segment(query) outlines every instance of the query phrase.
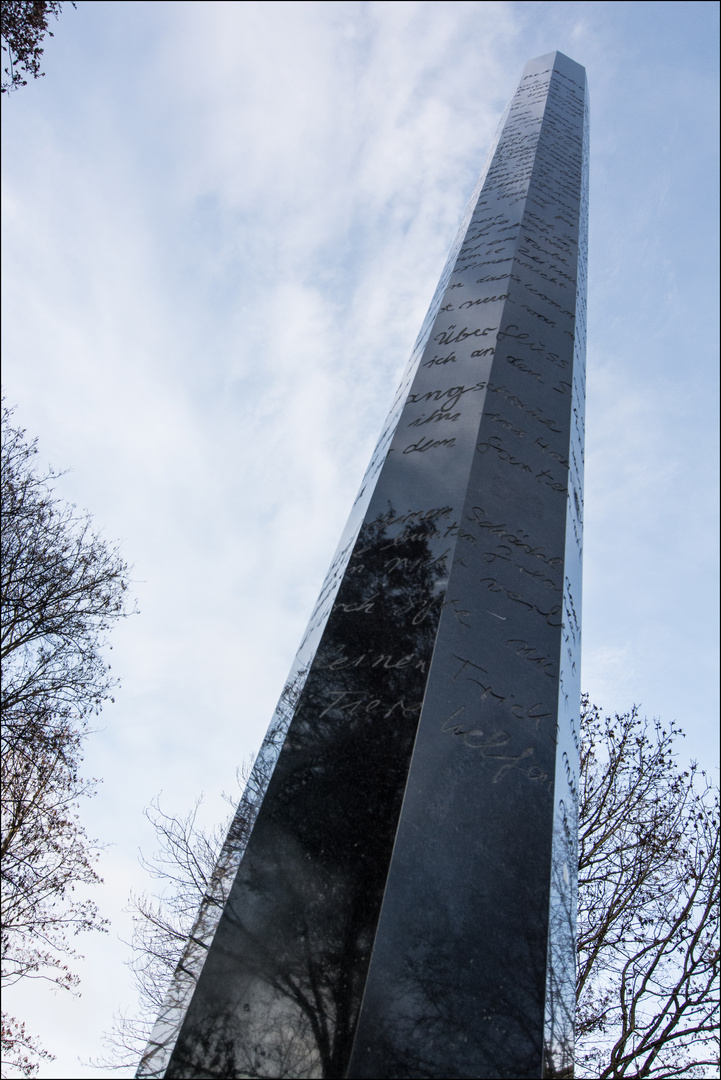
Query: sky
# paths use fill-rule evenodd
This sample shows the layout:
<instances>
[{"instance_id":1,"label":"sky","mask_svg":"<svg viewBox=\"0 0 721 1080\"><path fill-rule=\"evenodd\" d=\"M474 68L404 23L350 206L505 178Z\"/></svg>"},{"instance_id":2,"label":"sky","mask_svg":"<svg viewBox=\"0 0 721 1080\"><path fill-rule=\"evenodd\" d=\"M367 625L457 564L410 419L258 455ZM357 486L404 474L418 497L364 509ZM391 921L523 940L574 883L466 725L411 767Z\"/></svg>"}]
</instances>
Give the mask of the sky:
<instances>
[{"instance_id":1,"label":"sky","mask_svg":"<svg viewBox=\"0 0 721 1080\"><path fill-rule=\"evenodd\" d=\"M153 888L137 861L156 846L143 810L161 791L163 808L182 815L205 793L201 819L210 826L227 813L220 793L235 790L234 771L260 744L494 131L528 59L558 49L586 67L591 99L591 147L582 683L592 700L612 713L632 706L686 730L682 753L718 774L717 296L718 6L707 2L398 2L82 2L62 14L44 54L45 77L3 98L3 385L18 423L39 440L41 463L68 470L56 485L57 496L88 511L109 541L120 541L140 611L113 632L113 668L123 682L87 744L85 773L103 778L97 797L80 808L90 834L105 844L96 899L111 924L110 934L77 940L85 953L78 999L35 982L17 988L7 1002L56 1056L39 1077L93 1077L114 1012L135 1008L128 960L128 894Z\"/></svg>"}]
</instances>

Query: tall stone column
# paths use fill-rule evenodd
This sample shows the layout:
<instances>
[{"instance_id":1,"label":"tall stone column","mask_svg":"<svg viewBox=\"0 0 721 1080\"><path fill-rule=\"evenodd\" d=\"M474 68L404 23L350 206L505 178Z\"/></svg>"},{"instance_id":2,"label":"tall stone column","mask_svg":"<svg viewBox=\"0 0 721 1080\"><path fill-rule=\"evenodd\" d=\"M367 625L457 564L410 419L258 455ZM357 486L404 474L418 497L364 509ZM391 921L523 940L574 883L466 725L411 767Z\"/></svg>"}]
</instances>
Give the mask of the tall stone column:
<instances>
[{"instance_id":1,"label":"tall stone column","mask_svg":"<svg viewBox=\"0 0 721 1080\"><path fill-rule=\"evenodd\" d=\"M216 875L138 1075L144 1077L512 1078L572 1075L583 462L588 141L588 103L584 69L561 53L530 61L502 120L303 642Z\"/></svg>"}]
</instances>

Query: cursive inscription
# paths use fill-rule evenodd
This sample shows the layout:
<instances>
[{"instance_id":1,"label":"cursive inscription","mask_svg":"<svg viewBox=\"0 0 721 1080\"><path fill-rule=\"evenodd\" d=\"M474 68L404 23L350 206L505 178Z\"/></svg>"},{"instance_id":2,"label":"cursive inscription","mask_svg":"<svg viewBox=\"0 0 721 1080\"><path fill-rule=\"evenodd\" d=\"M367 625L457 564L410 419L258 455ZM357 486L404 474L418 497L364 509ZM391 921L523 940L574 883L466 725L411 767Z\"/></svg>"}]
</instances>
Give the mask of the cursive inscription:
<instances>
[{"instance_id":1,"label":"cursive inscription","mask_svg":"<svg viewBox=\"0 0 721 1080\"><path fill-rule=\"evenodd\" d=\"M426 439L420 439L418 442L410 444L403 449L403 454L407 454L415 452L425 452L429 450L441 447L451 447L455 445L455 437L449 439L435 440L430 437Z\"/></svg>"},{"instance_id":2,"label":"cursive inscription","mask_svg":"<svg viewBox=\"0 0 721 1080\"><path fill-rule=\"evenodd\" d=\"M434 357L424 361L422 366L426 367L441 366L450 363L455 363L457 359L454 352L452 351L446 356L438 356L437 353Z\"/></svg>"},{"instance_id":3,"label":"cursive inscription","mask_svg":"<svg viewBox=\"0 0 721 1080\"><path fill-rule=\"evenodd\" d=\"M467 326L458 332L456 324L452 324L446 331L442 331L432 339L442 345L452 344L463 341L470 337L483 337L494 332L498 328L492 327L487 327L482 330L479 328L471 331Z\"/></svg>"}]
</instances>

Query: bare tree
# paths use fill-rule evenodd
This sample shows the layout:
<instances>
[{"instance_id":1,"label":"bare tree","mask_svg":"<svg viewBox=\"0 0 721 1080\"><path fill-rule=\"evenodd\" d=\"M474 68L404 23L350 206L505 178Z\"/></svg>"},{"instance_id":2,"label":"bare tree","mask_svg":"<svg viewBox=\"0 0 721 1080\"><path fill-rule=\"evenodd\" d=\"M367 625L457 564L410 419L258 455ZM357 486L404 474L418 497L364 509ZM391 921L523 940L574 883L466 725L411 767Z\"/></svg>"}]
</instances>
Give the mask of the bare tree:
<instances>
[{"instance_id":1,"label":"bare tree","mask_svg":"<svg viewBox=\"0 0 721 1080\"><path fill-rule=\"evenodd\" d=\"M63 4L54 0L1 0L0 13L2 51L7 53L7 67L3 68L2 93L27 85L26 75L35 78L43 77L45 73L40 70L44 35L53 36L49 28L49 17L59 18Z\"/></svg>"},{"instance_id":2,"label":"bare tree","mask_svg":"<svg viewBox=\"0 0 721 1080\"><path fill-rule=\"evenodd\" d=\"M78 797L91 794L95 783L80 776L83 742L90 718L111 695L114 683L102 652L108 628L126 614L127 568L117 553L93 531L89 518L57 500L50 484L59 474L35 472L36 445L12 424L10 410L2 409L2 550L1 583L2 630L0 640L2 722L2 986L29 978L42 978L71 991L78 982L68 962L77 955L69 940L81 931L105 929L94 902L77 897L76 886L97 884L97 845L88 839L76 813ZM14 1018L3 1015L3 1063L29 1076L36 1069L31 1056L40 1052L35 1041Z\"/></svg>"},{"instance_id":3,"label":"bare tree","mask_svg":"<svg viewBox=\"0 0 721 1080\"><path fill-rule=\"evenodd\" d=\"M151 878L160 883L158 894L131 894L130 907L133 917L132 955L129 963L138 995L137 1015L118 1014L115 1018L112 1032L105 1037L111 1055L96 1064L101 1068L123 1068L136 1065L147 1046L156 1018L166 1003L167 991L177 973L178 966L199 918L199 908L203 911L209 906L218 911L223 899L216 896L218 887L218 868L231 825L239 818L237 813L228 816L225 822L208 831L198 825L196 820L204 797L199 796L192 810L180 817L165 814L157 798L145 812L156 832L159 848L150 857L140 856L140 863ZM237 771L239 789L246 786L251 766L247 764ZM235 804L238 798L224 796L229 803Z\"/></svg>"},{"instance_id":4,"label":"bare tree","mask_svg":"<svg viewBox=\"0 0 721 1080\"><path fill-rule=\"evenodd\" d=\"M700 1077L717 1075L719 1060L719 990L718 889L719 882L718 795L695 764L683 771L676 764L676 742L684 735L674 724L667 728L639 717L637 709L611 718L585 700L582 721L579 848L579 882L576 1076L600 1078L645 1077Z\"/></svg>"},{"instance_id":5,"label":"bare tree","mask_svg":"<svg viewBox=\"0 0 721 1080\"><path fill-rule=\"evenodd\" d=\"M235 773L239 792L222 796L234 810L224 822L209 832L196 825L202 795L198 798L192 811L181 817L165 814L157 800L145 813L155 829L159 848L149 859L141 854L140 863L160 887L156 894L131 894L130 904L134 925L129 963L137 990L139 1007L135 1015L121 1014L115 1016L112 1031L106 1035L107 1055L95 1065L106 1068L136 1066L143 1055L154 1057L160 1073L174 1043L183 1015L198 978L273 769L296 704L309 671L303 667L292 674L281 695L277 709L257 757L247 759Z\"/></svg>"},{"instance_id":6,"label":"bare tree","mask_svg":"<svg viewBox=\"0 0 721 1080\"><path fill-rule=\"evenodd\" d=\"M714 907L718 897L718 798L695 766L679 771L674 761L681 730L640 719L637 710L610 718L585 700L582 715L580 815L576 1076L600 1078L640 1077L659 1078L708 1076L718 1060L718 934ZM201 901L207 904L209 885L221 849L222 829L210 835L196 826L195 812L178 819L160 813L157 808L150 812L162 847L150 872L167 887L162 897L134 899L136 926L132 960L142 1003L138 1019L120 1018L108 1040L112 1065L127 1065L138 1061L164 996L161 973L168 985L176 970Z\"/></svg>"}]
</instances>

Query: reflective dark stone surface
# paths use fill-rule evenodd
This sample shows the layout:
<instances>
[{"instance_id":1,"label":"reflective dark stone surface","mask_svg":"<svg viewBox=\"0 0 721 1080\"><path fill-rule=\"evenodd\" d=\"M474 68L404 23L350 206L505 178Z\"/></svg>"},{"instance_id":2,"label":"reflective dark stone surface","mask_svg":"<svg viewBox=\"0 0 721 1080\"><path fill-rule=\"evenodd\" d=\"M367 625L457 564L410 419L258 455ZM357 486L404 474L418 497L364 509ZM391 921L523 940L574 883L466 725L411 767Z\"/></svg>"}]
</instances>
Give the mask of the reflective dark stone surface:
<instances>
[{"instance_id":1,"label":"reflective dark stone surface","mask_svg":"<svg viewBox=\"0 0 721 1080\"><path fill-rule=\"evenodd\" d=\"M233 883L189 1004L176 1007L183 1026L156 1037L137 1075L177 1077L527 1077L572 1075L574 990L577 735L579 688L588 120L584 70L557 52L529 62L482 174L285 691L262 762L278 754Z\"/></svg>"}]
</instances>

